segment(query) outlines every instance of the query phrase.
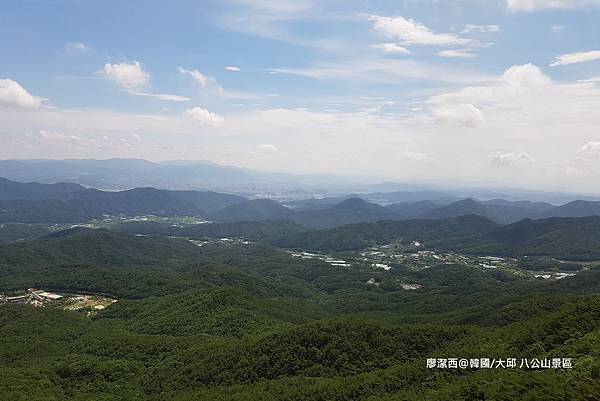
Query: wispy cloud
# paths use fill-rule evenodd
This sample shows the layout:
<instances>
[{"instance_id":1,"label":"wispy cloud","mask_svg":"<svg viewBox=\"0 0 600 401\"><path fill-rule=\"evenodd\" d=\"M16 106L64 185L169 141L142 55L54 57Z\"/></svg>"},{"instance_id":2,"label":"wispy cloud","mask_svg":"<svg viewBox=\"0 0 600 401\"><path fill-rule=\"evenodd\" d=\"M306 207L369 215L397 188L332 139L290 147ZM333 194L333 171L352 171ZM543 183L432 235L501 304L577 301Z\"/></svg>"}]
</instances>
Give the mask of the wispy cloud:
<instances>
[{"instance_id":1,"label":"wispy cloud","mask_svg":"<svg viewBox=\"0 0 600 401\"><path fill-rule=\"evenodd\" d=\"M463 58L468 59L477 57L477 54L473 53L471 49L458 49L454 50L447 50L439 51L437 54L438 56L448 58Z\"/></svg>"},{"instance_id":2,"label":"wispy cloud","mask_svg":"<svg viewBox=\"0 0 600 401\"><path fill-rule=\"evenodd\" d=\"M372 15L368 19L373 22L373 26L374 30L383 35L400 41L401 44L408 45L425 45L442 46L465 45L473 42L472 39L463 38L453 34L441 33L443 34L436 33L426 26L411 19L400 16L395 16L391 17L385 16Z\"/></svg>"},{"instance_id":3,"label":"wispy cloud","mask_svg":"<svg viewBox=\"0 0 600 401\"><path fill-rule=\"evenodd\" d=\"M505 0L506 2L507 9L512 12L529 12L547 9L569 9L578 8L596 5L600 5L600 0Z\"/></svg>"},{"instance_id":4,"label":"wispy cloud","mask_svg":"<svg viewBox=\"0 0 600 401\"><path fill-rule=\"evenodd\" d=\"M125 62L117 64L106 63L103 69L99 73L106 78L112 81L129 94L135 96L141 96L155 98L164 101L169 101L179 102L191 100L189 98L182 96L170 94L158 94L142 91L150 85L150 74L144 70L140 62L136 61L130 63Z\"/></svg>"},{"instance_id":5,"label":"wispy cloud","mask_svg":"<svg viewBox=\"0 0 600 401\"><path fill-rule=\"evenodd\" d=\"M464 70L452 67L426 63L410 60L373 58L367 59L351 60L327 63L318 63L305 68L274 68L269 71L279 74L285 74L298 75L317 79L340 80L352 80L360 82L391 83L398 84L404 81L440 82L465 83L487 82L495 79L495 77L470 70Z\"/></svg>"},{"instance_id":6,"label":"wispy cloud","mask_svg":"<svg viewBox=\"0 0 600 401\"><path fill-rule=\"evenodd\" d=\"M202 87L206 87L210 81L208 80L212 80L216 85L216 80L213 79L215 78L208 77L204 74L198 70L192 70L186 69L180 66L176 68L178 69L177 70L180 74L189 76L193 79L195 83Z\"/></svg>"},{"instance_id":7,"label":"wispy cloud","mask_svg":"<svg viewBox=\"0 0 600 401\"><path fill-rule=\"evenodd\" d=\"M461 32L461 33L465 34L474 32L481 33L500 32L501 29L499 25L481 25L467 24Z\"/></svg>"},{"instance_id":8,"label":"wispy cloud","mask_svg":"<svg viewBox=\"0 0 600 401\"><path fill-rule=\"evenodd\" d=\"M72 42L65 44L64 48L66 52L75 53L85 53L90 51L91 49L89 46L81 42Z\"/></svg>"},{"instance_id":9,"label":"wispy cloud","mask_svg":"<svg viewBox=\"0 0 600 401\"><path fill-rule=\"evenodd\" d=\"M127 93L131 94L129 95L139 96L143 96L147 97L156 98L160 100L166 101L181 102L189 101L192 100L188 97L178 95L166 94L160 94L141 92L136 92L132 91Z\"/></svg>"},{"instance_id":10,"label":"wispy cloud","mask_svg":"<svg viewBox=\"0 0 600 401\"><path fill-rule=\"evenodd\" d=\"M413 53L405 47L399 45L395 43L380 43L378 44L373 45L373 48L378 49L384 52L384 53L393 54L401 54L408 55Z\"/></svg>"},{"instance_id":11,"label":"wispy cloud","mask_svg":"<svg viewBox=\"0 0 600 401\"><path fill-rule=\"evenodd\" d=\"M561 55L556 57L549 65L553 67L579 63L588 62L600 59L600 51L589 51L585 52L580 52Z\"/></svg>"}]
</instances>

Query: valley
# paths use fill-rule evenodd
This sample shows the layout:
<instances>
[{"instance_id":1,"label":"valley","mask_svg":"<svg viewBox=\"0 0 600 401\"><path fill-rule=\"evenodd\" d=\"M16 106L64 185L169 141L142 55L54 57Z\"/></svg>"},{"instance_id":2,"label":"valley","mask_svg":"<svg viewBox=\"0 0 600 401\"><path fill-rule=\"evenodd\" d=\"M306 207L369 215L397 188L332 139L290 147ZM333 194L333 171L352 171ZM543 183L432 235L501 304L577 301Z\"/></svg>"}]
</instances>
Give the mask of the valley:
<instances>
[{"instance_id":1,"label":"valley","mask_svg":"<svg viewBox=\"0 0 600 401\"><path fill-rule=\"evenodd\" d=\"M271 200L244 200L224 194L185 192L186 202L167 206L173 193L145 188L142 195L100 194L102 207L96 206L95 192L76 199L81 210L103 210L102 214L53 223L43 214L0 225L0 370L0 392L15 400L27 393L32 400L86 399L160 401L212 400L301 400L328 399L353 400L396 399L424 400L467 399L474 391L489 395L508 391L509 396L547 401L550 389L554 399L588 400L587 394L598 394L598 358L600 271L600 216L531 218L503 224L465 208L465 213L401 219L394 209L352 197L321 205L314 200L292 209ZM571 358L573 368L536 370L430 369L425 362L446 355L476 358L511 356L544 360L560 357ZM54 187L17 183L21 196L32 198L31 191L65 194ZM190 208L211 209L211 213L189 213Z\"/></svg>"}]
</instances>

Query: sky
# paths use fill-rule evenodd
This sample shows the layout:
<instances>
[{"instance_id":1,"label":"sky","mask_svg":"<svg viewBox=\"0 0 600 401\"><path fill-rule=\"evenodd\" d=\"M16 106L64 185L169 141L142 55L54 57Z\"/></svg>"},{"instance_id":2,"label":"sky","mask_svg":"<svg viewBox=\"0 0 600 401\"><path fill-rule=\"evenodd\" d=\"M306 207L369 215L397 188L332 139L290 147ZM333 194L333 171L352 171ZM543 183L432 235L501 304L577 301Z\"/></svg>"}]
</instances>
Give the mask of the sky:
<instances>
[{"instance_id":1,"label":"sky","mask_svg":"<svg viewBox=\"0 0 600 401\"><path fill-rule=\"evenodd\" d=\"M136 157L151 160L199 160L272 171L369 176L408 182L435 182L600 192L600 0L294 0L129 0L5 0L0 9L0 159Z\"/></svg>"}]
</instances>

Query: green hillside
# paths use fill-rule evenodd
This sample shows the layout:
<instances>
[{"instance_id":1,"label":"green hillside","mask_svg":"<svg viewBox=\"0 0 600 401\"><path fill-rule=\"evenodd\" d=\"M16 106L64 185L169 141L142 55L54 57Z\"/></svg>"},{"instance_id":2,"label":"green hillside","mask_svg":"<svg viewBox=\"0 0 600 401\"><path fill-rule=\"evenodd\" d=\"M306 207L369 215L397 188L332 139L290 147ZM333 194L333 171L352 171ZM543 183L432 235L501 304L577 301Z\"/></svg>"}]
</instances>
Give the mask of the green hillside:
<instances>
[{"instance_id":1,"label":"green hillside","mask_svg":"<svg viewBox=\"0 0 600 401\"><path fill-rule=\"evenodd\" d=\"M439 265L417 271L401 265L387 271L360 267L335 267L316 259L301 259L269 246L217 243L198 247L186 241L157 237L139 237L102 230L77 230L55 234L51 238L0 246L0 291L14 291L32 287L57 291L102 293L118 298L117 302L91 316L54 307L34 308L28 305L0 304L0 394L7 400L52 401L75 400L174 400L449 400L589 400L600 395L600 270L591 270L557 281L536 281L521 275L458 265ZM426 358L572 358L573 369L427 369ZM460 218L418 233L456 232L463 234L482 226L496 229L496 225L480 218ZM413 291L402 288L402 282L419 283L422 287Z\"/></svg>"}]
</instances>

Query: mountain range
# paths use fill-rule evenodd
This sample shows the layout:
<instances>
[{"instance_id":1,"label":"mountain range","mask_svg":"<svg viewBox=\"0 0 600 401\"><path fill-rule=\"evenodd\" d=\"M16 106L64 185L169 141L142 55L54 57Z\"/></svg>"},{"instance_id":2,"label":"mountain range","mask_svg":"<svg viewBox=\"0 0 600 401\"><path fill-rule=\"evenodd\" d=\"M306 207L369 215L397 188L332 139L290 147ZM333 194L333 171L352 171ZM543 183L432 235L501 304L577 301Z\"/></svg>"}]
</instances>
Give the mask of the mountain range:
<instances>
[{"instance_id":1,"label":"mountain range","mask_svg":"<svg viewBox=\"0 0 600 401\"><path fill-rule=\"evenodd\" d=\"M449 188L447 183L425 182L398 182L372 177L347 177L330 174L297 174L262 171L232 166L221 165L208 161L192 161L178 160L155 162L141 159L115 158L102 160L92 159L68 159L0 160L0 175L13 181L49 183L70 182L89 187L114 191L143 187L174 190L194 190L233 193L251 198L269 197L284 200L294 207L293 203L299 200L301 208L304 200L313 197L324 198L317 203L336 203L346 198L358 196L370 202L384 205L403 202L413 202L429 200L442 205L467 198L487 200L494 199L542 201L560 205L573 200L600 200L600 195L580 194L511 188L481 188L477 187Z\"/></svg>"},{"instance_id":2,"label":"mountain range","mask_svg":"<svg viewBox=\"0 0 600 401\"><path fill-rule=\"evenodd\" d=\"M130 217L144 215L171 216L194 216L218 222L286 220L311 228L328 228L347 224L385 220L428 219L443 219L469 215L481 216L500 224L509 224L525 219L543 219L553 217L582 217L600 214L600 201L576 200L557 207L549 203L498 199L486 200L462 199L454 201L437 197L435 193L428 193L435 199L386 203L381 193L335 198L311 199L285 204L272 199L249 199L238 195L207 191L179 190L162 190L150 187L143 187L120 191L105 191L87 188L82 185L62 182L54 184L22 183L0 178L0 223L22 223L39 224L80 223L99 218L118 215ZM407 192L392 192L386 199L409 199L411 195ZM382 204L373 203L366 199L379 198ZM426 193L419 191L413 199L418 199Z\"/></svg>"}]
</instances>

